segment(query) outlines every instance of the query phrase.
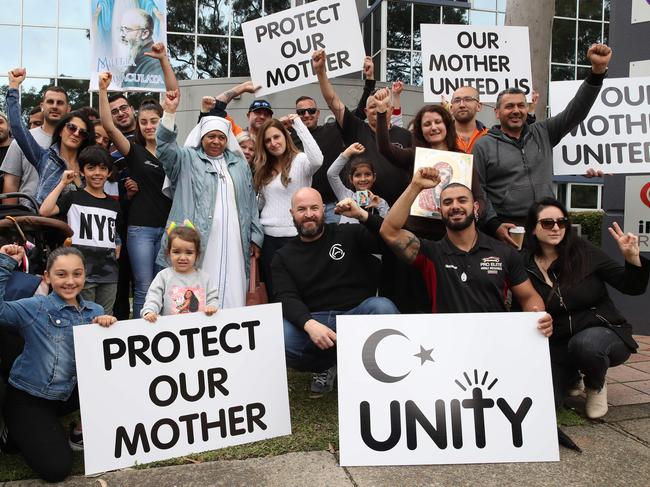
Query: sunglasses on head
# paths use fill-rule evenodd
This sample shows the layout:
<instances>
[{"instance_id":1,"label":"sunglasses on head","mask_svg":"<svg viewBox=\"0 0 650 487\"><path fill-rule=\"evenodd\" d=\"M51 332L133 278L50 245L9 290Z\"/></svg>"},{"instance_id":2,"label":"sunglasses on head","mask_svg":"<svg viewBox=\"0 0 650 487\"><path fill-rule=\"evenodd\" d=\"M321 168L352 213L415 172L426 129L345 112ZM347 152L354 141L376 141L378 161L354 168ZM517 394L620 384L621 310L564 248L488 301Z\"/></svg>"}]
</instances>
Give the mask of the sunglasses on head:
<instances>
[{"instance_id":1,"label":"sunglasses on head","mask_svg":"<svg viewBox=\"0 0 650 487\"><path fill-rule=\"evenodd\" d=\"M565 217L561 218L555 219L550 218L546 218L538 220L538 222L544 230L552 230L557 223L558 229L562 229L566 228L569 224L569 219Z\"/></svg>"},{"instance_id":2,"label":"sunglasses on head","mask_svg":"<svg viewBox=\"0 0 650 487\"><path fill-rule=\"evenodd\" d=\"M300 116L304 116L307 113L311 114L309 115L314 115L317 111L319 109L315 108L304 108L300 109L296 109L296 113Z\"/></svg>"},{"instance_id":3,"label":"sunglasses on head","mask_svg":"<svg viewBox=\"0 0 650 487\"><path fill-rule=\"evenodd\" d=\"M69 131L71 135L78 134L82 139L86 139L88 136L88 132L87 130L77 126L77 125L71 122L67 122L65 126L68 131Z\"/></svg>"}]
</instances>

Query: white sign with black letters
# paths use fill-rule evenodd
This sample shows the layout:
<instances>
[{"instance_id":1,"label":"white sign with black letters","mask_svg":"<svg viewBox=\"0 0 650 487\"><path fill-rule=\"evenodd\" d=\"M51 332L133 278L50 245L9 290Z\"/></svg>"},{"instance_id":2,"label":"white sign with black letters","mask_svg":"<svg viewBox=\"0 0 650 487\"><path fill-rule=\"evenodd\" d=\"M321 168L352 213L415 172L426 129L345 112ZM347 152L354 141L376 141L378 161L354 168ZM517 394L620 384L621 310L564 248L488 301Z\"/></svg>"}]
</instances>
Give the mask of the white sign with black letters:
<instances>
[{"instance_id":1,"label":"white sign with black letters","mask_svg":"<svg viewBox=\"0 0 650 487\"><path fill-rule=\"evenodd\" d=\"M613 174L650 173L650 77L605 79L599 95L584 121L566 135L554 149L554 175L584 175L589 168ZM550 83L551 114L556 115L566 108L580 87L583 81L559 81Z\"/></svg>"},{"instance_id":2,"label":"white sign with black letters","mask_svg":"<svg viewBox=\"0 0 650 487\"><path fill-rule=\"evenodd\" d=\"M312 53L317 50L326 49L326 69L330 78L362 70L365 53L355 1L345 0L321 0L290 9L247 22L242 25L249 67L253 84L262 86L255 96L262 96L311 83L317 80L311 64Z\"/></svg>"},{"instance_id":3,"label":"white sign with black letters","mask_svg":"<svg viewBox=\"0 0 650 487\"><path fill-rule=\"evenodd\" d=\"M639 245L641 252L650 252L650 175L643 176L627 176L625 183L624 229L625 232L630 232L638 235L639 239Z\"/></svg>"},{"instance_id":4,"label":"white sign with black letters","mask_svg":"<svg viewBox=\"0 0 650 487\"><path fill-rule=\"evenodd\" d=\"M548 342L536 327L541 313L483 313L473 314L398 315L365 317L344 315L337 318L340 461L342 466L558 461L559 455Z\"/></svg>"},{"instance_id":5,"label":"white sign with black letters","mask_svg":"<svg viewBox=\"0 0 650 487\"><path fill-rule=\"evenodd\" d=\"M465 25L421 24L424 102L440 102L442 94L450 101L455 90L462 86L471 86L477 89L482 102L495 102L499 92L510 87L519 88L528 95L532 87L532 82L528 27L510 26L482 27Z\"/></svg>"},{"instance_id":6,"label":"white sign with black letters","mask_svg":"<svg viewBox=\"0 0 650 487\"><path fill-rule=\"evenodd\" d=\"M245 308L220 310L211 317L198 313L162 317L154 324L141 320L121 321L108 328L90 325L74 327L75 348L84 439L85 474L91 474L289 434L291 430L282 325L281 304L270 304Z\"/></svg>"}]
</instances>

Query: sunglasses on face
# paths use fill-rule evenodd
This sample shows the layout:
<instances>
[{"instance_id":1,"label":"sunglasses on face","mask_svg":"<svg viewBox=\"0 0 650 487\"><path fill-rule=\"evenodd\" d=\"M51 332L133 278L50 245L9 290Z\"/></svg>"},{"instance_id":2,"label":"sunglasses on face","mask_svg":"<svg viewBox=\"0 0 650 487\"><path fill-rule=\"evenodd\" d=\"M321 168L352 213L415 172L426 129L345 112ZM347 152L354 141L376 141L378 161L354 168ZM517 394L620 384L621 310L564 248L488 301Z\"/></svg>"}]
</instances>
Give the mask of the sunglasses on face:
<instances>
[{"instance_id":1,"label":"sunglasses on face","mask_svg":"<svg viewBox=\"0 0 650 487\"><path fill-rule=\"evenodd\" d=\"M72 135L78 134L80 138L85 139L88 137L88 132L87 130L77 126L77 125L71 122L67 122L65 126L68 131Z\"/></svg>"},{"instance_id":2,"label":"sunglasses on face","mask_svg":"<svg viewBox=\"0 0 650 487\"><path fill-rule=\"evenodd\" d=\"M130 108L129 105L125 104L113 109L112 109L110 113L114 116L118 115L119 112L124 113L128 112L129 108Z\"/></svg>"},{"instance_id":3,"label":"sunglasses on face","mask_svg":"<svg viewBox=\"0 0 650 487\"><path fill-rule=\"evenodd\" d=\"M296 113L300 116L304 116L307 113L311 114L309 115L314 115L317 111L319 109L315 108L305 108L301 109L296 109Z\"/></svg>"},{"instance_id":4,"label":"sunglasses on face","mask_svg":"<svg viewBox=\"0 0 650 487\"><path fill-rule=\"evenodd\" d=\"M557 223L558 229L562 229L566 228L569 224L569 219L565 217L562 218L554 219L550 218L546 218L538 220L538 222L544 230L552 230Z\"/></svg>"}]
</instances>

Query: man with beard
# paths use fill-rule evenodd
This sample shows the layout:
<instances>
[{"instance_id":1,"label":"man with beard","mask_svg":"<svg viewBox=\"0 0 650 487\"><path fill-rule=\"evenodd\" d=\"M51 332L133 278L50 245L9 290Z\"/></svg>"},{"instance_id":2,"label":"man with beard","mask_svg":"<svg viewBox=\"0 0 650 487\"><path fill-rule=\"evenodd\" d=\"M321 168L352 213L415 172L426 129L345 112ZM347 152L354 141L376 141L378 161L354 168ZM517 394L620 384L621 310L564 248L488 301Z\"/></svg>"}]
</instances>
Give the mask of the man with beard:
<instances>
[{"instance_id":1,"label":"man with beard","mask_svg":"<svg viewBox=\"0 0 650 487\"><path fill-rule=\"evenodd\" d=\"M38 174L34 166L29 162L15 140L10 146L0 169L4 174L3 193L20 192L35 196L39 180ZM45 89L42 101L40 105L43 113L43 125L30 130L31 134L39 145L44 148L50 148L52 135L57 124L70 110L69 100L66 92L61 87L51 86ZM3 201L4 204L15 204L19 202L14 197ZM29 200L21 199L20 204L30 205Z\"/></svg>"},{"instance_id":2,"label":"man with beard","mask_svg":"<svg viewBox=\"0 0 650 487\"><path fill-rule=\"evenodd\" d=\"M5 114L0 113L0 165L4 159L10 145L12 141L10 134L9 127L9 123L7 118Z\"/></svg>"},{"instance_id":3,"label":"man with beard","mask_svg":"<svg viewBox=\"0 0 650 487\"><path fill-rule=\"evenodd\" d=\"M488 128L475 118L482 107L479 98L479 93L474 87L468 86L464 86L455 90L451 99L450 108L454 120L457 137L457 145L459 149L466 153L471 154L476 141L482 137L488 132Z\"/></svg>"},{"instance_id":4,"label":"man with beard","mask_svg":"<svg viewBox=\"0 0 650 487\"><path fill-rule=\"evenodd\" d=\"M365 225L372 225L375 217L362 210L359 215L360 225L324 224L324 205L320 194L312 188L301 188L293 195L291 212L298 235L277 252L271 266L276 300L283 304L285 353L288 366L299 370L316 372L311 387L312 393L319 395L332 390L335 375L336 351L336 314L394 314L399 312L388 298L376 297L377 277L371 270L376 259L372 254L380 253L380 241Z\"/></svg>"},{"instance_id":5,"label":"man with beard","mask_svg":"<svg viewBox=\"0 0 650 487\"><path fill-rule=\"evenodd\" d=\"M441 180L435 168L422 168L416 173L405 191L391 208L380 229L381 236L398 257L418 268L424 277L432 303L432 312L460 312L464 313L483 312L504 312L506 293L510 289L524 311L544 310L544 302L532 286L520 257L514 249L478 231L476 227L476 216L478 207L469 188L459 183L451 183L441 193L441 217L448 231L441 241L420 240L412 233L402 228L406 221L412 204L422 190L435 187ZM545 336L552 334L552 318L546 313L539 321L538 327Z\"/></svg>"},{"instance_id":6,"label":"man with beard","mask_svg":"<svg viewBox=\"0 0 650 487\"><path fill-rule=\"evenodd\" d=\"M162 87L164 83L163 71L157 59L145 54L151 51L153 45L154 21L152 16L142 9L129 9L122 15L120 31L121 42L128 46L131 63L124 73L123 88L147 88L154 89Z\"/></svg>"},{"instance_id":7,"label":"man with beard","mask_svg":"<svg viewBox=\"0 0 650 487\"><path fill-rule=\"evenodd\" d=\"M485 230L516 248L516 243L509 236L508 229L517 225L522 225L531 205L545 197L555 197L553 187L553 149L567 133L576 127L586 118L602 87L612 52L606 44L594 44L588 49L587 56L591 64L591 71L569 104L557 115L531 125L527 124L528 106L524 92L516 88L509 88L498 94L495 113L500 123L492 128L487 135L478 140L473 148L474 161L486 198L490 204L487 208Z\"/></svg>"}]
</instances>

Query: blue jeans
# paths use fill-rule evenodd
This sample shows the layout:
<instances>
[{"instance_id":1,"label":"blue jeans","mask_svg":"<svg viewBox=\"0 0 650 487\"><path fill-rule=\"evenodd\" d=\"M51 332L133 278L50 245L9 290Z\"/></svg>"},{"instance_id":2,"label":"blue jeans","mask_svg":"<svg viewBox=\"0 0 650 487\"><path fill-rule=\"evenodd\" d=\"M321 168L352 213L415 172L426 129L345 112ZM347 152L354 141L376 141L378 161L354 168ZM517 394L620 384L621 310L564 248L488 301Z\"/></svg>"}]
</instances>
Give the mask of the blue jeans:
<instances>
[{"instance_id":1,"label":"blue jeans","mask_svg":"<svg viewBox=\"0 0 650 487\"><path fill-rule=\"evenodd\" d=\"M162 268L154 262L159 252L162 237L164 232L164 227L128 226L127 248L132 269L134 284L133 318L140 318L140 311L143 307L148 289L155 276Z\"/></svg>"},{"instance_id":2,"label":"blue jeans","mask_svg":"<svg viewBox=\"0 0 650 487\"><path fill-rule=\"evenodd\" d=\"M328 369L336 363L336 348L332 347L326 350L320 350L311 340L308 334L297 326L285 319L283 320L284 330L285 353L287 365L297 370L318 372ZM336 315L368 315L399 314L399 310L389 299L381 297L371 297L366 299L356 307L348 311L327 311L315 312L311 314L312 318L336 332Z\"/></svg>"},{"instance_id":3,"label":"blue jeans","mask_svg":"<svg viewBox=\"0 0 650 487\"><path fill-rule=\"evenodd\" d=\"M324 216L325 218L325 224L336 223L337 225L340 221L340 215L335 214L334 209L337 204L333 202L331 203L326 203L325 206Z\"/></svg>"}]
</instances>

